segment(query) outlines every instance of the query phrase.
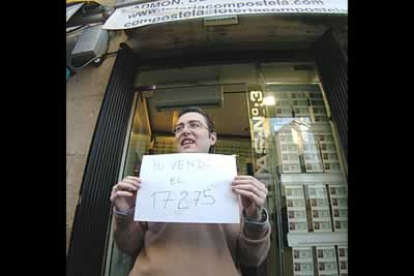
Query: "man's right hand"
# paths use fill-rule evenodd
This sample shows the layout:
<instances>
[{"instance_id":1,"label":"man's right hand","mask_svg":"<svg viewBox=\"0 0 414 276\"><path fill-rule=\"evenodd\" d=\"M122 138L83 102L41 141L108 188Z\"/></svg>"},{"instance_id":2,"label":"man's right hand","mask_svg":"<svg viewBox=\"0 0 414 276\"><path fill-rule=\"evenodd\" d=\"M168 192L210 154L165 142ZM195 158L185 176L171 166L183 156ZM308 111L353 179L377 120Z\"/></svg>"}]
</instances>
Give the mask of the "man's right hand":
<instances>
[{"instance_id":1,"label":"man's right hand","mask_svg":"<svg viewBox=\"0 0 414 276\"><path fill-rule=\"evenodd\" d=\"M110 199L114 204L116 210L119 211L124 212L134 207L135 205L137 192L141 185L141 179L137 177L128 176L113 186L111 194Z\"/></svg>"}]
</instances>

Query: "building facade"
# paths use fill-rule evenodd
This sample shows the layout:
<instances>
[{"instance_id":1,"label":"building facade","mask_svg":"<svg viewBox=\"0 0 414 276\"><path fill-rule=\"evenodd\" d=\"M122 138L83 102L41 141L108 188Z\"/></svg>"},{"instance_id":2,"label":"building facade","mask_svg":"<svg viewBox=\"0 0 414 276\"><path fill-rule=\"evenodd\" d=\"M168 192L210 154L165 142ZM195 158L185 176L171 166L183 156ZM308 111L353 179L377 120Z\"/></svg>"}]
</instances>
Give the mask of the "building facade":
<instances>
[{"instance_id":1,"label":"building facade","mask_svg":"<svg viewBox=\"0 0 414 276\"><path fill-rule=\"evenodd\" d=\"M174 153L172 128L180 108L189 105L199 105L212 115L217 124L218 142L215 153L238 154L238 174L252 174L268 186L269 194L267 202L272 228L272 247L265 263L260 268L245 268L244 275L292 276L297 275L348 275L347 254L347 161L347 17L329 14L275 14L240 15L209 22L202 18L155 24L119 31L110 39L109 51L117 54L106 58L99 67L87 67L70 78L67 83L67 229L68 275L127 275L132 260L117 250L113 243L110 190L117 181L127 175L138 175L142 156L148 154Z\"/></svg>"}]
</instances>

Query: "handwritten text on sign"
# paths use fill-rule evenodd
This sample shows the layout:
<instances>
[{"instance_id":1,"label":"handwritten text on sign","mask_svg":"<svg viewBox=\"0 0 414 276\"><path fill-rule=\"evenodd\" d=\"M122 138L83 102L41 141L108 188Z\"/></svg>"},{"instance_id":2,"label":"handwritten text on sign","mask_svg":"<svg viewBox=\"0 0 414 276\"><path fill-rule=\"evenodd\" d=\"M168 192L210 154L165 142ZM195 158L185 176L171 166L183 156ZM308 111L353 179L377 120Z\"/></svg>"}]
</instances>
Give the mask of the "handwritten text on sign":
<instances>
[{"instance_id":1,"label":"handwritten text on sign","mask_svg":"<svg viewBox=\"0 0 414 276\"><path fill-rule=\"evenodd\" d=\"M237 195L231 191L231 183L237 175L236 161L235 156L227 155L200 153L179 153L177 154L147 155L143 157L140 175L142 185L138 192L134 220L139 221L204 223L239 223L239 208Z\"/></svg>"}]
</instances>

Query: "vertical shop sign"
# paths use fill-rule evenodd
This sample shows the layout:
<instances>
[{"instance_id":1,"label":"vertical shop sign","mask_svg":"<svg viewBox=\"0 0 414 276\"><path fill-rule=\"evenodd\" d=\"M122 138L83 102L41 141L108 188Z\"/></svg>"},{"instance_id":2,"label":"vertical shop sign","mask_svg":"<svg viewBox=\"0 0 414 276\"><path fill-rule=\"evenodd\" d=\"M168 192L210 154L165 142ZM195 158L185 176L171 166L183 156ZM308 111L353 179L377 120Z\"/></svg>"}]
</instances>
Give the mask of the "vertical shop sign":
<instances>
[{"instance_id":1,"label":"vertical shop sign","mask_svg":"<svg viewBox=\"0 0 414 276\"><path fill-rule=\"evenodd\" d=\"M248 94L248 104L250 125L252 141L253 151L254 173L256 177L266 181L272 177L268 168L268 159L266 143L265 120L266 111L263 102L264 99L262 91L249 91Z\"/></svg>"}]
</instances>

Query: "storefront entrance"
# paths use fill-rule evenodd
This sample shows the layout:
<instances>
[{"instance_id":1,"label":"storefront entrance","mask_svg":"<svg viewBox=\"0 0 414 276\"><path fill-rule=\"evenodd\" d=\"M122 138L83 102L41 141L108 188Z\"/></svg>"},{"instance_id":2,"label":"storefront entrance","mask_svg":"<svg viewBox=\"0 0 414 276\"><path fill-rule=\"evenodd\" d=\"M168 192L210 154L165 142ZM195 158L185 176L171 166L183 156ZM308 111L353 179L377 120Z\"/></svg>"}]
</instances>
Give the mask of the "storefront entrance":
<instances>
[{"instance_id":1,"label":"storefront entrance","mask_svg":"<svg viewBox=\"0 0 414 276\"><path fill-rule=\"evenodd\" d=\"M347 271L347 200L346 165L335 125L330 118L330 111L313 63L253 63L159 69L143 68L135 81L136 88L118 180L129 175L138 176L142 157L148 154L166 154L175 152L172 129L181 108L187 106L200 106L212 116L215 122L218 139L216 146L216 154L238 154L238 174L253 175L267 185L269 192L267 203L272 229L272 246L266 261L260 268L244 268L244 275L292 276L297 275L346 275ZM113 242L111 229L105 267L105 276L126 276L133 262L128 256L118 251Z\"/></svg>"}]
</instances>

